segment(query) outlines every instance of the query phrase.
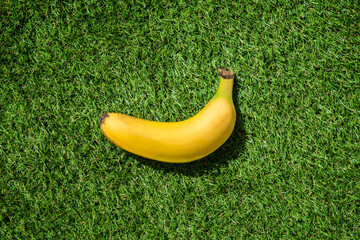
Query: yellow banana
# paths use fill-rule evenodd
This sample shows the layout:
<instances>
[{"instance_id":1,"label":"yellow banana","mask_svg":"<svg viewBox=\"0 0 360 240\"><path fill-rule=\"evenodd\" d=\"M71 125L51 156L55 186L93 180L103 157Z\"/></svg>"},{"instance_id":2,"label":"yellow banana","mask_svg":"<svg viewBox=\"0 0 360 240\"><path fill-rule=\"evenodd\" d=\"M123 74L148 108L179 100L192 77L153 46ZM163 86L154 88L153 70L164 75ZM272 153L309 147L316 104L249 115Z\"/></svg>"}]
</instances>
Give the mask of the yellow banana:
<instances>
[{"instance_id":1,"label":"yellow banana","mask_svg":"<svg viewBox=\"0 0 360 240\"><path fill-rule=\"evenodd\" d=\"M201 111L191 118L178 122L159 122L146 120L118 113L106 113L101 116L100 121L100 126L103 133L111 142L125 150L149 159L173 163L184 163L200 159L208 155L220 147L230 136L234 128L236 117L236 112L233 103L232 94L234 75L232 71L227 71L227 68L219 68L220 78L220 82L216 94Z\"/></svg>"}]
</instances>

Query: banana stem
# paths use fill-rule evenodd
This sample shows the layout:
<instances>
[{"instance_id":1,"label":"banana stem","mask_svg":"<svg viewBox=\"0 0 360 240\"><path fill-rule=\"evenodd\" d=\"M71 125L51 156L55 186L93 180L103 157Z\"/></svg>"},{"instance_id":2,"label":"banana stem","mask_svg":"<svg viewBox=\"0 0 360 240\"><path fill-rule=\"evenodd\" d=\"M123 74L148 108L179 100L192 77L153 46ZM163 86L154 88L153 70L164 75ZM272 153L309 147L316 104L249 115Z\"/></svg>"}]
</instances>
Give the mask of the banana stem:
<instances>
[{"instance_id":1,"label":"banana stem","mask_svg":"<svg viewBox=\"0 0 360 240\"><path fill-rule=\"evenodd\" d=\"M226 68L218 68L220 76L220 80L218 88L216 93L215 96L216 97L220 96L228 99L232 101L232 94L234 78L234 74L230 69L228 72Z\"/></svg>"}]
</instances>

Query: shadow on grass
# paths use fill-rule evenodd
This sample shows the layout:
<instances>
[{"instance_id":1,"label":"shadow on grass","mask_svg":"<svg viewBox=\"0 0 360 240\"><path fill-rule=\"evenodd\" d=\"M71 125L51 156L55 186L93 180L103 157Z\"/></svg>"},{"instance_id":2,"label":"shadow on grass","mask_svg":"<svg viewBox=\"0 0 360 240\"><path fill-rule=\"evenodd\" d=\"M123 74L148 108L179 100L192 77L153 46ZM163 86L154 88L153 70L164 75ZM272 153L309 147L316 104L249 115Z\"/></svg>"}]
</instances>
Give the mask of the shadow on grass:
<instances>
[{"instance_id":1,"label":"shadow on grass","mask_svg":"<svg viewBox=\"0 0 360 240\"><path fill-rule=\"evenodd\" d=\"M165 172L170 172L194 177L204 175L204 174L215 173L216 174L222 166L227 166L231 161L235 159L244 151L246 139L245 123L244 118L240 111L238 102L236 96L241 83L237 81L235 76L233 95L234 95L234 103L237 115L236 119L236 123L232 134L226 142L218 149L214 152L208 156L199 160L193 162L187 163L167 163L146 159L130 153L135 158L139 161L139 164L145 165L157 170Z\"/></svg>"}]
</instances>

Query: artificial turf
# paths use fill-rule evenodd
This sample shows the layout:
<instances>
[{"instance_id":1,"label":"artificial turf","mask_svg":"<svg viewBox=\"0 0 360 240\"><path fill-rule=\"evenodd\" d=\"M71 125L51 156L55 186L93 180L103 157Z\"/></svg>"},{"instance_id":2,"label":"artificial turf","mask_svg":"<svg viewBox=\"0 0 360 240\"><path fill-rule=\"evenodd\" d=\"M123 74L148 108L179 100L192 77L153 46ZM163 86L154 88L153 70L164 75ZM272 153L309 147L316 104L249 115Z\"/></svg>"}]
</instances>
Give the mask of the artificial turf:
<instances>
[{"instance_id":1,"label":"artificial turf","mask_svg":"<svg viewBox=\"0 0 360 240\"><path fill-rule=\"evenodd\" d=\"M0 239L234 239L357 239L360 233L360 8L356 1L143 1L35 1L5 0L0 2L0 175ZM197 113L212 98L218 83L217 67L227 67L236 73L234 99L237 112L237 123L232 136L219 150L204 159L188 164L167 164L145 159L126 152L110 143L102 134L99 127L99 118L103 112L119 112L156 121L181 121Z\"/></svg>"}]
</instances>

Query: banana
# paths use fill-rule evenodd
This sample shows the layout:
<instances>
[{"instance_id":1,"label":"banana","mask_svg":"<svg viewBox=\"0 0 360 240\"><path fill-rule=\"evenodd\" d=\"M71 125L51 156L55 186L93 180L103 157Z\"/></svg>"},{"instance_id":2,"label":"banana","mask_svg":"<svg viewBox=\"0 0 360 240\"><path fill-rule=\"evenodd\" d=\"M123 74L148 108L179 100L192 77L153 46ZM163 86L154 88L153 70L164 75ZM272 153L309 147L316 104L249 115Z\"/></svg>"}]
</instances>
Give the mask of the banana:
<instances>
[{"instance_id":1,"label":"banana","mask_svg":"<svg viewBox=\"0 0 360 240\"><path fill-rule=\"evenodd\" d=\"M218 68L220 75L220 80L218 88L214 96L203 109L194 116L186 120L177 122L159 122L146 120L118 113L106 113L101 116L100 121L100 126L103 133L114 144L127 151L149 159L172 163L185 163L200 159L208 155L217 149L230 137L235 125L236 113L232 98L232 93L234 77L234 73L224 68Z\"/></svg>"}]
</instances>

